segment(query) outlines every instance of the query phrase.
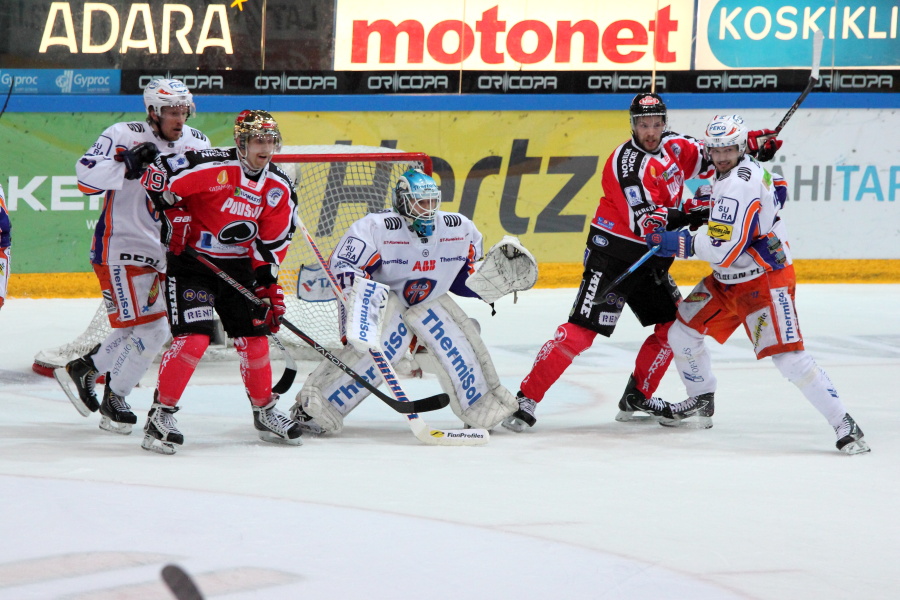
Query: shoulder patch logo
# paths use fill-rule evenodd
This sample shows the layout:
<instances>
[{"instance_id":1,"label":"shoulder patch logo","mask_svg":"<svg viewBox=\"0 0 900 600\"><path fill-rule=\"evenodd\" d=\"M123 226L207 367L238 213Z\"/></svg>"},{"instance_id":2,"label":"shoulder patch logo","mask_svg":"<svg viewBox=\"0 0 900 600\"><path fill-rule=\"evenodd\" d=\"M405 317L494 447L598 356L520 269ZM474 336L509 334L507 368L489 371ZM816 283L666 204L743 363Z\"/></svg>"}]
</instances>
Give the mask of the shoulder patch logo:
<instances>
[{"instance_id":1,"label":"shoulder patch logo","mask_svg":"<svg viewBox=\"0 0 900 600\"><path fill-rule=\"evenodd\" d=\"M448 214L443 216L444 224L448 227L459 227L462 223L462 218L458 215L452 214Z\"/></svg>"},{"instance_id":2,"label":"shoulder patch logo","mask_svg":"<svg viewBox=\"0 0 900 600\"><path fill-rule=\"evenodd\" d=\"M128 128L135 133L139 133L144 132L145 129L143 123L132 122L127 124Z\"/></svg>"},{"instance_id":3,"label":"shoulder patch logo","mask_svg":"<svg viewBox=\"0 0 900 600\"><path fill-rule=\"evenodd\" d=\"M384 223L387 230L394 231L402 229L402 220L400 217L393 216L385 218Z\"/></svg>"},{"instance_id":4,"label":"shoulder patch logo","mask_svg":"<svg viewBox=\"0 0 900 600\"><path fill-rule=\"evenodd\" d=\"M745 181L750 180L752 174L751 170L747 167L740 167L739 166L737 176Z\"/></svg>"}]
</instances>

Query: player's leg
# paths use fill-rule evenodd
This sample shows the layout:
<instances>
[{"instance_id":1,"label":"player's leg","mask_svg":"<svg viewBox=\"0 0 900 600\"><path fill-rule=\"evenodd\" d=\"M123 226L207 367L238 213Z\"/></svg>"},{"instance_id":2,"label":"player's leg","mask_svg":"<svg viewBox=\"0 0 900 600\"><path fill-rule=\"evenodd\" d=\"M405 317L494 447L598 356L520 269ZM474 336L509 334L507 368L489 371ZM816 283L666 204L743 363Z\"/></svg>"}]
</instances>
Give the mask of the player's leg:
<instances>
[{"instance_id":1,"label":"player's leg","mask_svg":"<svg viewBox=\"0 0 900 600\"><path fill-rule=\"evenodd\" d=\"M175 257L170 255L165 285L168 319L173 339L169 348L162 356L154 399L144 428L145 434L142 448L164 454L175 454L175 444L183 445L183 435L178 429L173 415L178 409L177 405L191 377L216 331L214 316L214 305L217 299L214 292L216 280L211 280L209 274L200 270L201 265L192 265L189 257L182 255Z\"/></svg>"},{"instance_id":2,"label":"player's leg","mask_svg":"<svg viewBox=\"0 0 900 600\"><path fill-rule=\"evenodd\" d=\"M216 279L218 285L215 307L227 336L234 339L234 346L240 358L240 372L252 409L254 427L261 441L291 445L301 445L302 427L276 408L279 396L272 393L272 373L269 353L268 328L260 318L259 308L251 303L231 286ZM223 261L223 267L230 276L250 290L255 286L255 277L251 269L249 260Z\"/></svg>"},{"instance_id":3,"label":"player's leg","mask_svg":"<svg viewBox=\"0 0 900 600\"><path fill-rule=\"evenodd\" d=\"M620 422L637 421L653 421L662 416L668 403L653 395L672 360L672 352L668 342L669 329L674 321L681 294L668 272L672 259L661 259L643 267L634 273L632 286L628 291L628 304L643 327L654 326L653 331L642 344L635 361L635 365L618 405L619 411L615 419ZM634 415L637 411L645 415Z\"/></svg>"},{"instance_id":4,"label":"player's leg","mask_svg":"<svg viewBox=\"0 0 900 600\"><path fill-rule=\"evenodd\" d=\"M501 384L488 351L475 324L451 298L446 294L434 301L423 305L414 305L406 310L404 320L417 336L418 342L427 348L428 354L439 367L434 370L445 392L450 398L450 405L455 414L469 427L491 429L517 410L518 404L515 397Z\"/></svg>"}]
</instances>

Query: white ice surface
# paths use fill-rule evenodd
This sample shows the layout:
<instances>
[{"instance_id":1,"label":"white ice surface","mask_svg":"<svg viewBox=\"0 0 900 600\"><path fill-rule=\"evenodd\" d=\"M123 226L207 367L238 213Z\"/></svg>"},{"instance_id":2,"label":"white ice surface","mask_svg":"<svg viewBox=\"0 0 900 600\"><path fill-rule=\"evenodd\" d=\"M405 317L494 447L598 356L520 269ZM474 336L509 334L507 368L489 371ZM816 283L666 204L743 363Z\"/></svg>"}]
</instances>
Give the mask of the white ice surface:
<instances>
[{"instance_id":1,"label":"white ice surface","mask_svg":"<svg viewBox=\"0 0 900 600\"><path fill-rule=\"evenodd\" d=\"M768 360L754 361L748 342L738 334L724 346L710 343L719 380L714 428L703 432L615 422L616 405L645 331L627 312L612 339L601 338L577 360L538 407L536 428L518 436L498 427L487 446L470 448L425 447L412 436L403 418L372 397L350 416L340 437L305 439L302 447L273 446L257 440L236 365L207 365L194 375L177 416L186 443L174 457L143 452L139 428L127 438L99 430L97 414L82 419L51 380L30 373L34 352L73 339L93 316L96 300L8 300L0 313L0 599L168 598L158 572L169 561L185 566L210 598L394 598L811 599L891 599L900 597L900 516L900 412L893 373L900 373L900 322L893 311L900 297L899 285L800 285L797 305L807 348L830 375L874 451L854 458L835 451L833 430ZM536 290L500 301L495 318L481 302L460 302L480 323L502 380L514 392L541 345L566 318L574 290ZM151 399L154 371L129 398L143 424ZM671 368L658 392L669 401L683 400L683 389ZM435 378L403 381L413 397L439 392ZM448 409L425 416L430 425L452 428L461 426ZM300 385L299 380L280 404L287 411Z\"/></svg>"}]
</instances>

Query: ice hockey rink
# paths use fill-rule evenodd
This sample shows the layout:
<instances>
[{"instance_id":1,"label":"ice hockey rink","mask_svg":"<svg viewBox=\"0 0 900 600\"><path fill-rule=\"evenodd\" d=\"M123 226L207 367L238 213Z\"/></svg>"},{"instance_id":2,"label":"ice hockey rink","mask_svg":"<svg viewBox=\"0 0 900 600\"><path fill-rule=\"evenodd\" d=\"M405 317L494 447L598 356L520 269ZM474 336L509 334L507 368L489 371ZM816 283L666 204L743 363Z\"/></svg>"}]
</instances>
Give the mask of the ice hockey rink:
<instances>
[{"instance_id":1,"label":"ice hockey rink","mask_svg":"<svg viewBox=\"0 0 900 600\"><path fill-rule=\"evenodd\" d=\"M835 451L833 430L767 359L757 362L741 334L722 346L710 343L720 382L712 430L669 430L652 423L616 423L616 407L638 346L646 333L627 312L612 339L601 339L574 364L537 408L538 425L519 436L497 427L486 447L432 447L416 441L402 417L371 396L349 419L338 437L305 437L302 447L275 446L258 441L236 364L202 366L190 384L177 417L186 442L173 457L142 451L140 429L126 437L99 430L97 414L81 418L53 381L30 372L35 351L74 339L94 314L97 300L8 300L0 313L0 404L0 599L170 599L159 577L161 566L174 562L188 570L208 598L400 599L413 598L771 599L891 599L900 597L900 516L900 412L892 373L900 372L900 320L890 316L900 296L900 285L799 285L797 303L807 348L828 372L873 449L869 455L847 456ZM575 291L540 289L500 300L496 317L481 301L460 302L479 321L503 382L514 392L542 344L566 318ZM129 399L144 424L156 372L151 372ZM402 381L412 397L439 393L435 378ZM677 402L685 397L676 373L670 368L659 394ZM429 424L447 428L461 427L448 408L424 416ZM279 404L286 411L313 363L303 361L297 383Z\"/></svg>"}]
</instances>

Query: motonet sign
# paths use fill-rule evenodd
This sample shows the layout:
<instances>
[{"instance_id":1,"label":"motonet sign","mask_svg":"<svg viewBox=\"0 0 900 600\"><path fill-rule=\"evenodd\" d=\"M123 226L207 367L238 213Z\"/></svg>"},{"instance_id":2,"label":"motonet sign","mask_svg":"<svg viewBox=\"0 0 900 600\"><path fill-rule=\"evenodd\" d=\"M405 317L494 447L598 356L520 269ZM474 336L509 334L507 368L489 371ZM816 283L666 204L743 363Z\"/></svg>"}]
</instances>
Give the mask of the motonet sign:
<instances>
[{"instance_id":1,"label":"motonet sign","mask_svg":"<svg viewBox=\"0 0 900 600\"><path fill-rule=\"evenodd\" d=\"M663 68L667 70L686 70L690 68L691 38L693 26L693 3L671 1L619 3L576 0L540 3L488 0L448 0L431 6L426 10L414 9L402 2L379 0L337 0L335 70L420 69L515 70L606 70Z\"/></svg>"}]
</instances>

